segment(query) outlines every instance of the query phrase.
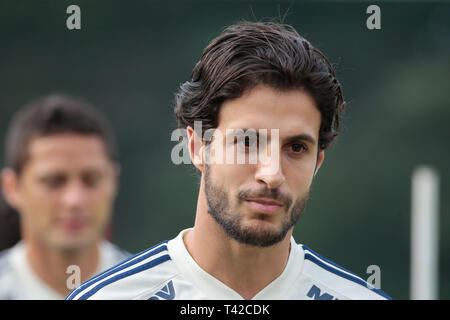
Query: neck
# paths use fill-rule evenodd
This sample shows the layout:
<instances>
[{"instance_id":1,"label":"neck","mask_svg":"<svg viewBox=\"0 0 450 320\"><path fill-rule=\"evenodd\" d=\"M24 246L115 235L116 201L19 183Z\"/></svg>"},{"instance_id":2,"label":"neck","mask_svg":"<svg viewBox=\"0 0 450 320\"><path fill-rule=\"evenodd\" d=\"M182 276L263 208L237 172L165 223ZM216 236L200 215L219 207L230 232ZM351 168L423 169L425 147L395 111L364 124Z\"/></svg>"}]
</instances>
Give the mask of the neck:
<instances>
[{"instance_id":1,"label":"neck","mask_svg":"<svg viewBox=\"0 0 450 320\"><path fill-rule=\"evenodd\" d=\"M260 291L280 275L283 271L289 258L291 230L282 241L272 246L266 247L258 247L242 244L229 237L210 215L207 211L208 209L204 191L201 183L199 196L197 206L196 218L193 230L186 234L184 240L186 247L192 257L200 267L214 277L219 280L242 296L245 299L251 299Z\"/></svg>"},{"instance_id":2,"label":"neck","mask_svg":"<svg viewBox=\"0 0 450 320\"><path fill-rule=\"evenodd\" d=\"M76 251L66 251L54 248L50 248L46 245L29 237L23 237L26 244L27 259L32 269L41 280L54 290L60 294L62 298L66 297L73 288L67 284L73 284L68 279L75 272L72 270L68 271L68 267L72 265L78 266L80 271L80 283L81 283L93 276L99 263L99 243L97 242L89 247Z\"/></svg>"}]
</instances>

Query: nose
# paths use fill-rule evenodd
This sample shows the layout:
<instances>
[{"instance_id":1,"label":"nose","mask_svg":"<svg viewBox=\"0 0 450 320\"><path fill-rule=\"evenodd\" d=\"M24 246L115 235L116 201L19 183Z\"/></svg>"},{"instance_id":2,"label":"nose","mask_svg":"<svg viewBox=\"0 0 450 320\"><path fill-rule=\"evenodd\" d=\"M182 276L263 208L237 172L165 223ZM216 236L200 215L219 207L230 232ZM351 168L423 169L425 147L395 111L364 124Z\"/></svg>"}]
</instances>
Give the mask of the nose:
<instances>
[{"instance_id":1,"label":"nose","mask_svg":"<svg viewBox=\"0 0 450 320\"><path fill-rule=\"evenodd\" d=\"M274 189L282 185L285 181L285 177L282 170L279 153L278 150L272 150L270 156L260 154L258 165L255 175L255 179L260 183L264 184L270 189Z\"/></svg>"},{"instance_id":2,"label":"nose","mask_svg":"<svg viewBox=\"0 0 450 320\"><path fill-rule=\"evenodd\" d=\"M86 201L86 191L84 185L79 181L72 181L68 183L62 195L62 203L65 208L69 210L77 210L81 209Z\"/></svg>"}]
</instances>

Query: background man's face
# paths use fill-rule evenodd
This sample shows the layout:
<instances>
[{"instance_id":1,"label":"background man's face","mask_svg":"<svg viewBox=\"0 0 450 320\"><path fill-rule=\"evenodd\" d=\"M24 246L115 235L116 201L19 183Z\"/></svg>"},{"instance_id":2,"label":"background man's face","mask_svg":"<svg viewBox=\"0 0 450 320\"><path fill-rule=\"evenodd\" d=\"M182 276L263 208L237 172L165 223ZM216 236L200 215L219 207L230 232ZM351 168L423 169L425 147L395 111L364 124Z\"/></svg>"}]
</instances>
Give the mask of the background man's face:
<instances>
[{"instance_id":1,"label":"background man's face","mask_svg":"<svg viewBox=\"0 0 450 320\"><path fill-rule=\"evenodd\" d=\"M318 154L318 138L321 121L321 115L313 99L305 92L298 90L281 91L265 86L258 86L239 98L224 102L220 111L218 129L225 138L227 129L267 129L268 135L267 147L269 156L272 143L278 143L279 158L273 157L269 161L279 161L276 166L269 162L253 164L223 163L213 163L206 165L204 170L205 190L210 213L223 228L229 236L242 243L257 246L269 246L281 241L292 228L305 208L315 170L319 168L323 160L324 155L323 151ZM218 140L213 139L210 148L212 154L221 146L225 151L228 146L226 139ZM238 141L234 141L235 155L239 152L247 152L248 148ZM271 139L271 129L279 129L279 139ZM271 165L278 170L266 170Z\"/></svg>"},{"instance_id":2,"label":"background man's face","mask_svg":"<svg viewBox=\"0 0 450 320\"><path fill-rule=\"evenodd\" d=\"M32 239L42 242L48 246L59 249L72 250L80 249L91 244L101 236L110 215L116 191L117 168L107 156L103 142L99 137L93 135L71 134L57 134L35 138L30 142L28 152L29 156L20 176L17 181L17 208L21 212L23 232L30 234Z\"/></svg>"}]
</instances>

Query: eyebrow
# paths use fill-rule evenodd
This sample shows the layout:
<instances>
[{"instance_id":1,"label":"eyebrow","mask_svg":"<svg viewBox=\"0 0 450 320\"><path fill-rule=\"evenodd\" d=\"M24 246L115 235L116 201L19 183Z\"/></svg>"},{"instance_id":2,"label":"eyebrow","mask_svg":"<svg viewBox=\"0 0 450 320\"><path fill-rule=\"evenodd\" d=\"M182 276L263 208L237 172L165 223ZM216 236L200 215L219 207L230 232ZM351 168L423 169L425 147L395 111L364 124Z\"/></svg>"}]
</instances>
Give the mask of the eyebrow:
<instances>
[{"instance_id":1,"label":"eyebrow","mask_svg":"<svg viewBox=\"0 0 450 320\"><path fill-rule=\"evenodd\" d=\"M308 142L313 145L317 144L316 143L316 140L311 136L307 134L300 134L294 136L288 137L284 139L283 140L284 143L291 143L300 140L307 142Z\"/></svg>"},{"instance_id":2,"label":"eyebrow","mask_svg":"<svg viewBox=\"0 0 450 320\"><path fill-rule=\"evenodd\" d=\"M243 132L244 134L248 134L247 131L249 130L253 130L256 135L256 138L259 139L260 135L257 129L238 128L232 128L234 129L227 129L225 137L227 139L231 137L236 136L238 133Z\"/></svg>"},{"instance_id":3,"label":"eyebrow","mask_svg":"<svg viewBox=\"0 0 450 320\"><path fill-rule=\"evenodd\" d=\"M61 170L60 169L54 170L50 168L51 169L45 169L37 172L36 177L39 179L43 179L56 176L67 176L71 174L72 173L68 173L65 169ZM89 168L78 171L82 174L87 174L85 173L92 174L103 174L106 170L105 168L95 167L91 167L93 168Z\"/></svg>"},{"instance_id":4,"label":"eyebrow","mask_svg":"<svg viewBox=\"0 0 450 320\"><path fill-rule=\"evenodd\" d=\"M288 143L292 143L299 140L307 142L313 145L316 145L316 141L311 135L304 133L305 134L300 134L292 136L282 139L283 144ZM251 129L245 128L235 128L233 129L227 129L231 131L225 136L228 136L236 134L236 131L242 130L244 133ZM256 135L259 140L259 131L256 129L252 129L256 131Z\"/></svg>"}]
</instances>

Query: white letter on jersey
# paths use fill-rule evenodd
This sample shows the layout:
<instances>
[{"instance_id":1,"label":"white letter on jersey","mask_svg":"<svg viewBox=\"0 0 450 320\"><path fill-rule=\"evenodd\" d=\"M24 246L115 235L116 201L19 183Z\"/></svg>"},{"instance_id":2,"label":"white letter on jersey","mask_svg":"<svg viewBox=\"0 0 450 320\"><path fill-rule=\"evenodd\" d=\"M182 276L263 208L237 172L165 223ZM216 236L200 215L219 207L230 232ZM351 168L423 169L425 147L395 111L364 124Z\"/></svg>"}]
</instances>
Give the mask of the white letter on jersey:
<instances>
[{"instance_id":1,"label":"white letter on jersey","mask_svg":"<svg viewBox=\"0 0 450 320\"><path fill-rule=\"evenodd\" d=\"M371 265L367 267L366 273L371 274L369 278L368 277L367 282L375 287L375 288L380 289L381 289L381 274L380 267L377 265Z\"/></svg>"},{"instance_id":2,"label":"white letter on jersey","mask_svg":"<svg viewBox=\"0 0 450 320\"><path fill-rule=\"evenodd\" d=\"M75 29L80 30L81 28L81 11L79 6L75 5L71 5L67 7L66 12L68 14L72 14L67 18L66 23L66 25L69 30L71 30Z\"/></svg>"},{"instance_id":3,"label":"white letter on jersey","mask_svg":"<svg viewBox=\"0 0 450 320\"><path fill-rule=\"evenodd\" d=\"M68 274L72 274L67 278L66 283L67 288L71 290L79 286L81 282L81 271L79 266L75 265L71 265L67 267L66 272Z\"/></svg>"},{"instance_id":4,"label":"white letter on jersey","mask_svg":"<svg viewBox=\"0 0 450 320\"><path fill-rule=\"evenodd\" d=\"M368 14L373 13L372 15L367 18L366 25L369 30L377 29L381 29L381 11L379 6L375 5L369 5L371 6L367 7L366 13Z\"/></svg>"}]
</instances>

